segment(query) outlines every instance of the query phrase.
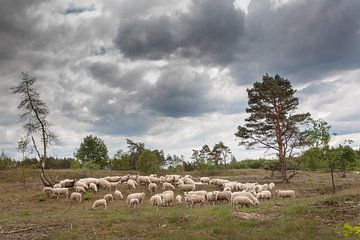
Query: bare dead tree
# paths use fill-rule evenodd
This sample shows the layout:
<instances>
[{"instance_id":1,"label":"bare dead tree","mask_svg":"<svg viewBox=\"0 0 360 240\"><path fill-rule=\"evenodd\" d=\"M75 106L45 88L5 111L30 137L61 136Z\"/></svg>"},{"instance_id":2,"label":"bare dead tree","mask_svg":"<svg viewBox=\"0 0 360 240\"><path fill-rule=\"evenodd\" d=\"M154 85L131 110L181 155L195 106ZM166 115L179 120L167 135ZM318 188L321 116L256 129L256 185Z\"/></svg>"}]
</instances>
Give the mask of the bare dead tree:
<instances>
[{"instance_id":1,"label":"bare dead tree","mask_svg":"<svg viewBox=\"0 0 360 240\"><path fill-rule=\"evenodd\" d=\"M50 130L50 125L47 119L49 112L48 108L45 102L40 99L40 95L35 86L38 80L34 77L26 73L22 73L22 80L19 85L11 88L12 94L18 94L21 96L21 100L17 108L24 112L20 115L21 122L24 123L23 127L26 133L26 139L31 138L34 148L39 158L41 165L41 174L40 176L41 180L45 186L53 186L54 184L45 174L45 165L47 158L47 150L49 145L60 143L55 133ZM40 139L42 146L43 151L41 156L36 143L36 138Z\"/></svg>"}]
</instances>

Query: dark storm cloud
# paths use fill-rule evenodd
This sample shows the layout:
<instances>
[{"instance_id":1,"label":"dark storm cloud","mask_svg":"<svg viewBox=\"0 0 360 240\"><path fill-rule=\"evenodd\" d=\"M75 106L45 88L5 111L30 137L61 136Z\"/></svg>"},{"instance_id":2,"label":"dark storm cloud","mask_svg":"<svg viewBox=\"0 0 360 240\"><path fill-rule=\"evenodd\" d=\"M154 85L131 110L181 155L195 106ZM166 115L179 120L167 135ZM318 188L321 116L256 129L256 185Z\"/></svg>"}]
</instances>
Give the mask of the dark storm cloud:
<instances>
[{"instance_id":1,"label":"dark storm cloud","mask_svg":"<svg viewBox=\"0 0 360 240\"><path fill-rule=\"evenodd\" d=\"M219 62L228 62L232 60L233 47L236 46L237 42L243 31L244 23L244 14L234 9L233 0L220 1L204 0L203 1L193 0L188 13L175 13L170 16L151 17L147 19L129 19L121 23L116 37L114 41L118 48L127 56L131 58L141 58L158 59L166 57L170 54L179 54L185 57L203 57L207 60L213 61L214 58Z\"/></svg>"}]
</instances>

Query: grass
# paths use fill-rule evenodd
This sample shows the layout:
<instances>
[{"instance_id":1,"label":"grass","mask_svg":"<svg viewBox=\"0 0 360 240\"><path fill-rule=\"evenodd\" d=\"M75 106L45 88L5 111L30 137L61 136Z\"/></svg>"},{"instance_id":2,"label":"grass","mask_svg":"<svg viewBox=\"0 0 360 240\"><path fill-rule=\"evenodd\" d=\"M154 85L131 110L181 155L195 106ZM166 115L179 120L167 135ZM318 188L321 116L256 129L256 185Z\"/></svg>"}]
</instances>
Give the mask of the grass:
<instances>
[{"instance_id":1,"label":"grass","mask_svg":"<svg viewBox=\"0 0 360 240\"><path fill-rule=\"evenodd\" d=\"M221 171L219 177L244 182L275 182L277 188L286 189L295 189L298 196L294 199L274 199L262 201L259 206L241 209L242 212L255 213L270 218L265 220L241 220L233 215L234 211L229 204L223 203L213 206L207 206L188 208L182 205L175 205L171 207L162 207L157 210L148 204L149 195L145 188L139 190L147 193L145 201L138 209L131 209L127 208L125 201L116 201L105 211L101 209L91 210L91 206L94 200L102 197L106 191L87 194L80 206L65 199L50 198L41 192L42 185L38 178L39 170L30 170L26 172L24 186L24 177L16 174L18 170L0 172L0 185L1 193L0 198L0 239L262 239L266 240L277 239L344 239L340 232L344 223L355 225L360 221L359 207L354 207L360 203L360 174L348 174L347 178L336 178L338 190L336 194L331 194L329 174L320 172L301 172L287 185L283 185L278 182L278 175L271 179L268 172L260 170L241 170ZM63 170L53 170L48 172L59 179L68 178L76 178L88 176L102 176L124 174L120 172L103 171ZM131 192L121 189L125 196ZM1 233L15 231L10 234ZM207 190L214 189L208 186Z\"/></svg>"}]
</instances>

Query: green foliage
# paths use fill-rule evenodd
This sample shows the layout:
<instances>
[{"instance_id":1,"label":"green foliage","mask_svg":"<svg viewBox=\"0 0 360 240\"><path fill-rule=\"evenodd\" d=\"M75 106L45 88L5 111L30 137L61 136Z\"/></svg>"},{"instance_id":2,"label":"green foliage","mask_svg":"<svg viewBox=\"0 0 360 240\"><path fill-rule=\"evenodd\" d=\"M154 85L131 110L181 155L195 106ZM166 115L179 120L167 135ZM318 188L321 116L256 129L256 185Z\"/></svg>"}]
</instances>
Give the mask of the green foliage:
<instances>
[{"instance_id":1,"label":"green foliage","mask_svg":"<svg viewBox=\"0 0 360 240\"><path fill-rule=\"evenodd\" d=\"M312 147L304 152L301 157L302 163L302 168L306 170L313 170L326 169L328 166L326 161L323 157L323 155L322 150L318 147Z\"/></svg>"},{"instance_id":2,"label":"green foliage","mask_svg":"<svg viewBox=\"0 0 360 240\"><path fill-rule=\"evenodd\" d=\"M84 200L88 201L92 199L92 197L93 197L91 192L86 192L83 197Z\"/></svg>"},{"instance_id":3,"label":"green foliage","mask_svg":"<svg viewBox=\"0 0 360 240\"><path fill-rule=\"evenodd\" d=\"M311 129L308 129L305 133L306 140L309 144L309 145L320 149L328 145L329 142L331 137L330 132L330 130L331 126L325 121L321 119L315 120L311 120L312 125L313 125Z\"/></svg>"},{"instance_id":4,"label":"green foliage","mask_svg":"<svg viewBox=\"0 0 360 240\"><path fill-rule=\"evenodd\" d=\"M154 172L157 172L160 168L160 160L157 155L153 152L149 150L145 150L139 155L138 164L138 169L147 174Z\"/></svg>"},{"instance_id":5,"label":"green foliage","mask_svg":"<svg viewBox=\"0 0 360 240\"><path fill-rule=\"evenodd\" d=\"M114 156L114 157L111 162L111 169L114 170L132 170L131 165L130 159L130 155L127 153L121 152L123 151L118 151Z\"/></svg>"},{"instance_id":6,"label":"green foliage","mask_svg":"<svg viewBox=\"0 0 360 240\"><path fill-rule=\"evenodd\" d=\"M359 239L360 237L360 223L356 226L351 226L350 224L346 223L343 226L343 231L342 233L344 237L355 239Z\"/></svg>"},{"instance_id":7,"label":"green foliage","mask_svg":"<svg viewBox=\"0 0 360 240\"><path fill-rule=\"evenodd\" d=\"M75 157L79 160L86 166L90 167L97 166L102 169L103 169L108 166L109 161L108 152L107 148L103 140L95 136L89 135L84 138L82 143L81 144L79 149L74 154Z\"/></svg>"},{"instance_id":8,"label":"green foliage","mask_svg":"<svg viewBox=\"0 0 360 240\"><path fill-rule=\"evenodd\" d=\"M86 161L83 165L83 166L85 169L94 170L100 170L101 168L101 166L96 162L92 160L88 161Z\"/></svg>"},{"instance_id":9,"label":"green foliage","mask_svg":"<svg viewBox=\"0 0 360 240\"><path fill-rule=\"evenodd\" d=\"M75 160L71 162L70 168L73 169L80 169L81 167L81 163L79 162L81 161Z\"/></svg>"},{"instance_id":10,"label":"green foliage","mask_svg":"<svg viewBox=\"0 0 360 240\"><path fill-rule=\"evenodd\" d=\"M7 156L3 151L0 156L0 170L7 170L9 169L16 168L16 161Z\"/></svg>"}]
</instances>

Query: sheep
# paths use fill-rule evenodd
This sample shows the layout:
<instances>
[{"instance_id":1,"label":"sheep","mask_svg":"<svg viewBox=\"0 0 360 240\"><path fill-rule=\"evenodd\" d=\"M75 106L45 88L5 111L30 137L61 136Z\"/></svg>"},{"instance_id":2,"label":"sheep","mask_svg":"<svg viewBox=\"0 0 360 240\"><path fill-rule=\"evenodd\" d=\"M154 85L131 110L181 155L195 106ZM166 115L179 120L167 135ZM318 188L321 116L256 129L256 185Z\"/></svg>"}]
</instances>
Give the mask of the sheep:
<instances>
[{"instance_id":1,"label":"sheep","mask_svg":"<svg viewBox=\"0 0 360 240\"><path fill-rule=\"evenodd\" d=\"M122 194L119 190L115 190L114 195L115 199L121 199L122 200L123 199L123 195Z\"/></svg>"},{"instance_id":2,"label":"sheep","mask_svg":"<svg viewBox=\"0 0 360 240\"><path fill-rule=\"evenodd\" d=\"M131 208L132 207L137 208L139 204L139 200L137 199L132 199L128 202L128 206Z\"/></svg>"},{"instance_id":3,"label":"sheep","mask_svg":"<svg viewBox=\"0 0 360 240\"><path fill-rule=\"evenodd\" d=\"M269 190L271 191L275 186L275 184L274 183L270 183L269 186Z\"/></svg>"},{"instance_id":4,"label":"sheep","mask_svg":"<svg viewBox=\"0 0 360 240\"><path fill-rule=\"evenodd\" d=\"M149 176L150 178L153 177L157 177L157 174L150 174Z\"/></svg>"},{"instance_id":5,"label":"sheep","mask_svg":"<svg viewBox=\"0 0 360 240\"><path fill-rule=\"evenodd\" d=\"M216 201L216 196L218 193L218 191L214 191L212 192L208 192L206 195L206 199L208 202L213 204L214 205Z\"/></svg>"},{"instance_id":6,"label":"sheep","mask_svg":"<svg viewBox=\"0 0 360 240\"><path fill-rule=\"evenodd\" d=\"M77 181L74 186L75 190L77 186L78 187L84 187L82 188L87 189L88 188L88 184L86 182L82 181ZM90 182L89 184L91 184ZM92 184L94 184L93 182Z\"/></svg>"},{"instance_id":7,"label":"sheep","mask_svg":"<svg viewBox=\"0 0 360 240\"><path fill-rule=\"evenodd\" d=\"M200 180L200 182L205 183L207 183L208 184L210 180L210 178L208 177L201 177Z\"/></svg>"},{"instance_id":8,"label":"sheep","mask_svg":"<svg viewBox=\"0 0 360 240\"><path fill-rule=\"evenodd\" d=\"M229 191L223 191L221 192L217 192L216 197L217 198L215 198L218 203L218 201L227 200L229 203L231 199L231 192Z\"/></svg>"},{"instance_id":9,"label":"sheep","mask_svg":"<svg viewBox=\"0 0 360 240\"><path fill-rule=\"evenodd\" d=\"M135 190L137 185L136 181L135 181L131 179L129 179L126 183L126 188L131 188L129 189Z\"/></svg>"},{"instance_id":10,"label":"sheep","mask_svg":"<svg viewBox=\"0 0 360 240\"><path fill-rule=\"evenodd\" d=\"M235 197L239 196L243 196L247 197L251 200L257 205L259 204L259 202L257 198L255 197L254 196L254 195L249 192L244 191L242 192L235 192L231 193L231 203Z\"/></svg>"},{"instance_id":11,"label":"sheep","mask_svg":"<svg viewBox=\"0 0 360 240\"><path fill-rule=\"evenodd\" d=\"M182 201L182 196L181 195L177 195L176 198L176 202L180 204Z\"/></svg>"},{"instance_id":12,"label":"sheep","mask_svg":"<svg viewBox=\"0 0 360 240\"><path fill-rule=\"evenodd\" d=\"M121 183L126 182L129 180L129 175L124 175L126 176L121 176L119 180Z\"/></svg>"},{"instance_id":13,"label":"sheep","mask_svg":"<svg viewBox=\"0 0 360 240\"><path fill-rule=\"evenodd\" d=\"M165 182L164 182L162 186L163 190L171 189L169 190L175 190L175 188L171 183Z\"/></svg>"},{"instance_id":14,"label":"sheep","mask_svg":"<svg viewBox=\"0 0 360 240\"><path fill-rule=\"evenodd\" d=\"M54 184L53 188L62 188L61 184L57 183L59 184Z\"/></svg>"},{"instance_id":15,"label":"sheep","mask_svg":"<svg viewBox=\"0 0 360 240\"><path fill-rule=\"evenodd\" d=\"M295 191L293 190L276 190L277 196L283 198L285 198L290 197L295 198Z\"/></svg>"},{"instance_id":16,"label":"sheep","mask_svg":"<svg viewBox=\"0 0 360 240\"><path fill-rule=\"evenodd\" d=\"M137 193L129 194L127 197L127 204L129 204L131 199L138 199L138 200L140 204L143 200L145 196L145 193L141 192L142 193Z\"/></svg>"},{"instance_id":17,"label":"sheep","mask_svg":"<svg viewBox=\"0 0 360 240\"><path fill-rule=\"evenodd\" d=\"M152 206L156 206L157 207L161 206L163 202L161 196L159 195L155 195L151 197L149 201L150 201L150 205Z\"/></svg>"},{"instance_id":18,"label":"sheep","mask_svg":"<svg viewBox=\"0 0 360 240\"><path fill-rule=\"evenodd\" d=\"M50 187L43 187L43 188L42 192L47 194L49 196L51 193L52 188Z\"/></svg>"},{"instance_id":19,"label":"sheep","mask_svg":"<svg viewBox=\"0 0 360 240\"><path fill-rule=\"evenodd\" d=\"M236 209L238 209L238 205L245 206L253 206L255 205L253 201L249 198L245 196L236 196L232 201L232 207L235 207L236 205Z\"/></svg>"},{"instance_id":20,"label":"sheep","mask_svg":"<svg viewBox=\"0 0 360 240\"><path fill-rule=\"evenodd\" d=\"M90 183L89 185L89 189L95 192L99 191L97 189L97 185L94 183Z\"/></svg>"},{"instance_id":21,"label":"sheep","mask_svg":"<svg viewBox=\"0 0 360 240\"><path fill-rule=\"evenodd\" d=\"M107 201L104 199L100 199L95 201L94 202L92 206L92 209L95 210L95 208L99 207L100 206L104 206L104 210L106 210L107 206Z\"/></svg>"},{"instance_id":22,"label":"sheep","mask_svg":"<svg viewBox=\"0 0 360 240\"><path fill-rule=\"evenodd\" d=\"M113 197L111 193L104 195L103 199L104 198L106 200L107 204L111 205L109 204L113 201Z\"/></svg>"},{"instance_id":23,"label":"sheep","mask_svg":"<svg viewBox=\"0 0 360 240\"><path fill-rule=\"evenodd\" d=\"M72 200L79 204L80 204L82 200L82 196L81 193L76 192L72 192L74 193L71 193L70 198Z\"/></svg>"},{"instance_id":24,"label":"sheep","mask_svg":"<svg viewBox=\"0 0 360 240\"><path fill-rule=\"evenodd\" d=\"M107 189L110 184L110 182L103 178L102 178L98 180L99 187L106 189Z\"/></svg>"},{"instance_id":25,"label":"sheep","mask_svg":"<svg viewBox=\"0 0 360 240\"><path fill-rule=\"evenodd\" d=\"M167 206L171 206L172 202L174 202L175 197L174 196L174 192L170 190L169 190L167 191L166 191L161 194L163 202L163 204Z\"/></svg>"},{"instance_id":26,"label":"sheep","mask_svg":"<svg viewBox=\"0 0 360 240\"><path fill-rule=\"evenodd\" d=\"M181 190L186 191L194 191L196 189L195 184L182 184L179 186Z\"/></svg>"},{"instance_id":27,"label":"sheep","mask_svg":"<svg viewBox=\"0 0 360 240\"><path fill-rule=\"evenodd\" d=\"M110 182L119 182L120 178L119 176L112 176L110 177L111 176L105 178L105 179Z\"/></svg>"},{"instance_id":28,"label":"sheep","mask_svg":"<svg viewBox=\"0 0 360 240\"><path fill-rule=\"evenodd\" d=\"M137 180L138 176L139 175L129 175L129 179L133 180Z\"/></svg>"},{"instance_id":29,"label":"sheep","mask_svg":"<svg viewBox=\"0 0 360 240\"><path fill-rule=\"evenodd\" d=\"M164 181L160 178L156 177L150 177L150 181L154 183L160 183Z\"/></svg>"},{"instance_id":30,"label":"sheep","mask_svg":"<svg viewBox=\"0 0 360 240\"><path fill-rule=\"evenodd\" d=\"M256 194L256 198L259 199L263 198L266 199L270 199L271 197L271 192L267 190L263 191L262 191Z\"/></svg>"},{"instance_id":31,"label":"sheep","mask_svg":"<svg viewBox=\"0 0 360 240\"><path fill-rule=\"evenodd\" d=\"M189 195L185 197L184 200L187 204L187 206L192 206L198 203L201 204L205 204L205 197L202 195Z\"/></svg>"},{"instance_id":32,"label":"sheep","mask_svg":"<svg viewBox=\"0 0 360 240\"><path fill-rule=\"evenodd\" d=\"M198 195L203 195L205 198L207 194L207 191L203 190L199 190L201 191L196 191L184 192L184 195L195 195L193 194Z\"/></svg>"},{"instance_id":33,"label":"sheep","mask_svg":"<svg viewBox=\"0 0 360 240\"><path fill-rule=\"evenodd\" d=\"M52 188L51 193L57 195L57 198L58 200L60 195L65 195L66 200L67 199L69 194L69 192L68 188Z\"/></svg>"},{"instance_id":34,"label":"sheep","mask_svg":"<svg viewBox=\"0 0 360 240\"><path fill-rule=\"evenodd\" d=\"M195 184L195 181L192 179L188 177L184 177L183 181L184 181L185 184Z\"/></svg>"},{"instance_id":35,"label":"sheep","mask_svg":"<svg viewBox=\"0 0 360 240\"><path fill-rule=\"evenodd\" d=\"M147 186L148 185L149 185L151 181L149 177L147 176L140 176L137 178L137 183L138 181L139 185L143 184Z\"/></svg>"},{"instance_id":36,"label":"sheep","mask_svg":"<svg viewBox=\"0 0 360 240\"><path fill-rule=\"evenodd\" d=\"M229 187L225 187L223 191L227 191L232 192L232 189Z\"/></svg>"},{"instance_id":37,"label":"sheep","mask_svg":"<svg viewBox=\"0 0 360 240\"><path fill-rule=\"evenodd\" d=\"M62 186L61 187L65 188L66 186L66 188L71 187L73 187L75 183L75 180L65 179L61 181L58 183Z\"/></svg>"},{"instance_id":38,"label":"sheep","mask_svg":"<svg viewBox=\"0 0 360 240\"><path fill-rule=\"evenodd\" d=\"M149 193L150 192L155 193L157 188L157 187L156 183L150 183L148 186Z\"/></svg>"},{"instance_id":39,"label":"sheep","mask_svg":"<svg viewBox=\"0 0 360 240\"><path fill-rule=\"evenodd\" d=\"M86 192L85 188L81 187L82 186L77 186L75 190L76 192L85 193L86 193Z\"/></svg>"},{"instance_id":40,"label":"sheep","mask_svg":"<svg viewBox=\"0 0 360 240\"><path fill-rule=\"evenodd\" d=\"M118 182L109 182L108 187L107 185L107 189L110 191L115 190L117 190L118 186L120 183Z\"/></svg>"}]
</instances>

